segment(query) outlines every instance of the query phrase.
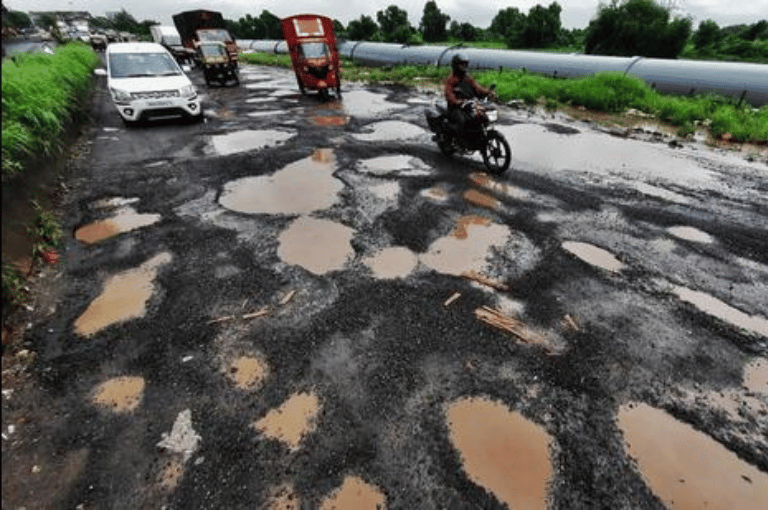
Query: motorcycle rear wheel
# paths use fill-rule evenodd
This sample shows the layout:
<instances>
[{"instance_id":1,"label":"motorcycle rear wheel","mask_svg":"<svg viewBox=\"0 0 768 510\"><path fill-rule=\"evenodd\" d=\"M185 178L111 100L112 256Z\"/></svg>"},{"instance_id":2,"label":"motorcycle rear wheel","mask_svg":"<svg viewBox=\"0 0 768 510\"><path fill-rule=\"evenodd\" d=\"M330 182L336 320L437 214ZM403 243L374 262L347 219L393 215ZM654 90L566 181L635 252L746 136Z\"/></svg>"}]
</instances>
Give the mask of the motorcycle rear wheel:
<instances>
[{"instance_id":1,"label":"motorcycle rear wheel","mask_svg":"<svg viewBox=\"0 0 768 510\"><path fill-rule=\"evenodd\" d=\"M483 160L485 165L489 172L495 175L499 175L505 172L509 167L511 159L511 149L506 139L498 132L494 130L490 130L487 134L487 142L482 151Z\"/></svg>"}]
</instances>

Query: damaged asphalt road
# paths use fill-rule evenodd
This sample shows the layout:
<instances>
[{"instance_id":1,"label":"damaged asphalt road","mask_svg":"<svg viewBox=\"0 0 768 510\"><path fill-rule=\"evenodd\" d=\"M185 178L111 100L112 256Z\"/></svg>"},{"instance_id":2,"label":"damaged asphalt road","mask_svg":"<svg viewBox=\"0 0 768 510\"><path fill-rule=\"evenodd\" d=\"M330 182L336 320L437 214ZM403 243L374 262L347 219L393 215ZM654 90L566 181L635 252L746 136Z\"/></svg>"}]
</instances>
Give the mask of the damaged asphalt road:
<instances>
[{"instance_id":1,"label":"damaged asphalt road","mask_svg":"<svg viewBox=\"0 0 768 510\"><path fill-rule=\"evenodd\" d=\"M582 121L502 108L499 127L512 145L512 166L501 178L485 175L480 157L445 158L431 141L422 110L436 95L409 89L344 84L342 102L299 95L291 71L242 65L240 87L208 89L193 75L205 97L206 122L190 125L167 121L130 130L121 126L101 81L94 99L89 155L80 159L68 183L64 221L70 235L62 255L60 293L53 312L32 326L27 337L36 356L29 386L3 394L3 504L5 508L344 508L349 509L592 508L767 508L768 504L768 172L765 155L753 163L692 141L675 148L640 129L623 139Z\"/></svg>"}]
</instances>

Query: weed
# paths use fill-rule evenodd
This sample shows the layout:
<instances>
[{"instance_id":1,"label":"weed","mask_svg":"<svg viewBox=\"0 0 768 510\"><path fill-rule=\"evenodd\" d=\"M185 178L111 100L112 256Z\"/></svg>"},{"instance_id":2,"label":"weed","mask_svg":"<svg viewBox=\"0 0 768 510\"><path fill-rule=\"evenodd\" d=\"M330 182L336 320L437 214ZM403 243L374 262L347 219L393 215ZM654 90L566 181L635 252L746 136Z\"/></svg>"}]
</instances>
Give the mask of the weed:
<instances>
[{"instance_id":1,"label":"weed","mask_svg":"<svg viewBox=\"0 0 768 510\"><path fill-rule=\"evenodd\" d=\"M24 299L24 279L19 273L15 265L8 261L3 260L2 265L2 308L4 316L11 311L22 304Z\"/></svg>"},{"instance_id":2,"label":"weed","mask_svg":"<svg viewBox=\"0 0 768 510\"><path fill-rule=\"evenodd\" d=\"M36 201L32 201L32 207L38 214L37 218L27 227L27 234L33 242L33 256L36 257L40 255L45 251L56 248L61 244L62 235L62 230L59 221L53 212L43 209Z\"/></svg>"}]
</instances>

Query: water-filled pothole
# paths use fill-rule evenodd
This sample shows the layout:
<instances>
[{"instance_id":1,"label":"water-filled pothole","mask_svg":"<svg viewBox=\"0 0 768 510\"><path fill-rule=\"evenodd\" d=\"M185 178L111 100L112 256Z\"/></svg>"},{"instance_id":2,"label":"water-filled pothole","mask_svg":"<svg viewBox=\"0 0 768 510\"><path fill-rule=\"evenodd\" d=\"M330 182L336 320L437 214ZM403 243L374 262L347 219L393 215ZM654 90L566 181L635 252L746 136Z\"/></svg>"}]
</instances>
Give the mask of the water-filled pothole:
<instances>
[{"instance_id":1,"label":"water-filled pothole","mask_svg":"<svg viewBox=\"0 0 768 510\"><path fill-rule=\"evenodd\" d=\"M768 359L764 358L756 358L744 368L743 384L748 390L768 396Z\"/></svg>"},{"instance_id":2,"label":"water-filled pothole","mask_svg":"<svg viewBox=\"0 0 768 510\"><path fill-rule=\"evenodd\" d=\"M709 234L693 227L685 226L668 227L667 230L671 235L680 239L706 244L710 244L714 242L714 238Z\"/></svg>"},{"instance_id":3,"label":"water-filled pothole","mask_svg":"<svg viewBox=\"0 0 768 510\"><path fill-rule=\"evenodd\" d=\"M451 441L460 454L465 472L473 482L485 488L509 508L547 509L548 485L553 474L549 451L553 441L544 429L501 403L479 398L465 398L449 404L446 411Z\"/></svg>"},{"instance_id":4,"label":"water-filled pothole","mask_svg":"<svg viewBox=\"0 0 768 510\"><path fill-rule=\"evenodd\" d=\"M352 135L357 139L363 141L386 141L403 140L415 138L423 135L427 132L420 127L413 124L401 121L381 121L366 127L372 131L371 133L360 133Z\"/></svg>"},{"instance_id":5,"label":"water-filled pothole","mask_svg":"<svg viewBox=\"0 0 768 510\"><path fill-rule=\"evenodd\" d=\"M359 477L353 476L346 476L341 486L335 490L323 500L319 510L386 510L386 496L376 487L367 483Z\"/></svg>"},{"instance_id":6,"label":"water-filled pothole","mask_svg":"<svg viewBox=\"0 0 768 510\"><path fill-rule=\"evenodd\" d=\"M92 394L92 401L95 405L108 408L116 413L129 413L135 410L139 405L142 399L145 386L145 382L142 377L130 376L124 376L111 379L102 383L95 388Z\"/></svg>"},{"instance_id":7,"label":"water-filled pothole","mask_svg":"<svg viewBox=\"0 0 768 510\"><path fill-rule=\"evenodd\" d=\"M427 252L420 257L421 262L427 266L439 272L459 276L466 272L474 271L480 273L484 272L493 248L503 248L510 235L510 230L505 226L493 223L489 219L478 216L463 216L458 219L456 228L449 236L438 239L432 244Z\"/></svg>"},{"instance_id":8,"label":"water-filled pothole","mask_svg":"<svg viewBox=\"0 0 768 510\"><path fill-rule=\"evenodd\" d=\"M768 319L758 315L749 315L704 292L696 291L683 287L675 287L672 292L680 298L680 299L693 305L700 310L721 320L733 325L762 335L768 337Z\"/></svg>"},{"instance_id":9,"label":"water-filled pothole","mask_svg":"<svg viewBox=\"0 0 768 510\"><path fill-rule=\"evenodd\" d=\"M305 214L331 207L337 202L339 192L345 187L341 181L332 176L337 167L335 157L332 149L318 149L309 157L290 164L271 175L243 178L225 184L219 202L223 207L238 212L254 214Z\"/></svg>"},{"instance_id":10,"label":"water-filled pothole","mask_svg":"<svg viewBox=\"0 0 768 510\"><path fill-rule=\"evenodd\" d=\"M320 275L336 270L342 269L348 260L353 256L354 252L350 242L354 234L354 230L341 224L332 221L307 217L303 216L295 220L279 237L278 255L283 262L300 266L312 273Z\"/></svg>"},{"instance_id":11,"label":"water-filled pothole","mask_svg":"<svg viewBox=\"0 0 768 510\"><path fill-rule=\"evenodd\" d=\"M161 253L144 263L140 267L117 274L108 279L101 294L93 300L85 311L74 323L75 331L82 336L90 336L111 325L127 321L134 318L143 317L146 312L146 304L152 296L154 289L153 282L160 266L170 262L173 257L168 253Z\"/></svg>"},{"instance_id":12,"label":"water-filled pothole","mask_svg":"<svg viewBox=\"0 0 768 510\"><path fill-rule=\"evenodd\" d=\"M154 224L160 220L161 216L158 214L139 214L131 206L125 206L118 210L115 216L88 224L77 229L75 233L75 238L80 241L87 244L95 244L104 240L129 231Z\"/></svg>"},{"instance_id":13,"label":"water-filled pothole","mask_svg":"<svg viewBox=\"0 0 768 510\"><path fill-rule=\"evenodd\" d=\"M253 390L259 388L267 377L269 373L269 367L263 360L258 357L250 356L241 356L235 360L225 368L228 376L235 384L239 388L243 390Z\"/></svg>"},{"instance_id":14,"label":"water-filled pothole","mask_svg":"<svg viewBox=\"0 0 768 510\"><path fill-rule=\"evenodd\" d=\"M315 429L317 417L320 411L320 401L315 393L298 393L293 395L278 408L272 410L265 416L253 424L254 428L268 438L275 439L285 444L292 450L297 450L303 437Z\"/></svg>"},{"instance_id":15,"label":"water-filled pothole","mask_svg":"<svg viewBox=\"0 0 768 510\"><path fill-rule=\"evenodd\" d=\"M404 177L427 176L431 174L430 167L420 159L409 155L401 154L383 156L362 160L359 163L358 169L362 172L381 176L393 174Z\"/></svg>"},{"instance_id":16,"label":"water-filled pothole","mask_svg":"<svg viewBox=\"0 0 768 510\"><path fill-rule=\"evenodd\" d=\"M389 247L363 260L364 264L371 269L375 278L380 279L389 279L407 276L412 272L418 263L418 258L416 254L410 250L404 247Z\"/></svg>"},{"instance_id":17,"label":"water-filled pothole","mask_svg":"<svg viewBox=\"0 0 768 510\"><path fill-rule=\"evenodd\" d=\"M562 242L562 247L567 251L589 264L606 270L610 272L617 273L623 269L623 265L612 253L608 251L588 243L569 241Z\"/></svg>"},{"instance_id":18,"label":"water-filled pothole","mask_svg":"<svg viewBox=\"0 0 768 510\"><path fill-rule=\"evenodd\" d=\"M619 409L617 421L624 436L626 452L637 461L639 471L651 489L669 508L691 510L705 508L735 509L740 508L768 508L768 475L740 459L721 444L690 426L677 420L666 412L643 403L625 405Z\"/></svg>"},{"instance_id":19,"label":"water-filled pothole","mask_svg":"<svg viewBox=\"0 0 768 510\"><path fill-rule=\"evenodd\" d=\"M211 143L214 151L220 155L227 155L236 153L245 152L256 149L261 149L284 142L295 136L295 132L290 131L272 130L244 130L221 135L217 135L211 136Z\"/></svg>"}]
</instances>

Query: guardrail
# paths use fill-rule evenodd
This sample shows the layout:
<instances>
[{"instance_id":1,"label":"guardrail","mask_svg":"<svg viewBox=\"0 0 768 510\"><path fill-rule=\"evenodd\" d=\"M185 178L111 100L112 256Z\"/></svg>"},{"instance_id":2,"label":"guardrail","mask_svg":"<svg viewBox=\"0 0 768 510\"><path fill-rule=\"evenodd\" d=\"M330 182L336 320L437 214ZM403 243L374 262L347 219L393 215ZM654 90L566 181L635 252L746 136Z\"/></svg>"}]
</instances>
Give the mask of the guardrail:
<instances>
[{"instance_id":1,"label":"guardrail","mask_svg":"<svg viewBox=\"0 0 768 510\"><path fill-rule=\"evenodd\" d=\"M339 53L365 65L394 65L411 64L447 66L454 54L459 53L469 59L471 69L515 69L564 78L581 77L604 71L618 71L638 77L660 92L687 95L713 92L744 101L756 107L768 104L768 65L761 64L684 60L678 59L657 59L641 57L622 57L553 53L511 50L503 50L424 45L416 46L360 41L339 41ZM241 50L252 50L278 54L288 52L285 42L278 40L237 40Z\"/></svg>"}]
</instances>

